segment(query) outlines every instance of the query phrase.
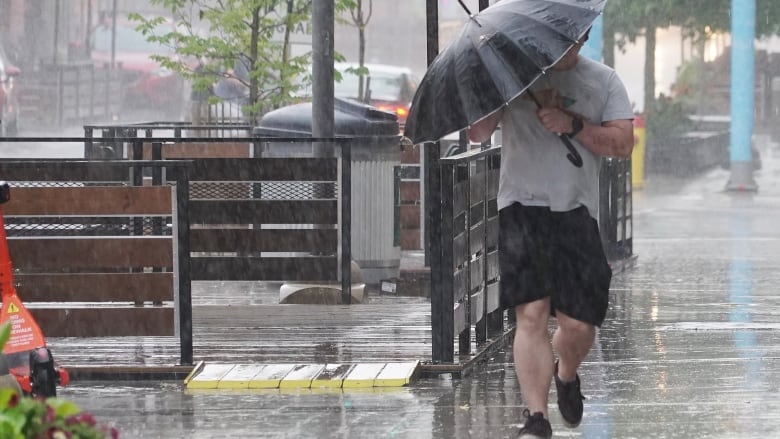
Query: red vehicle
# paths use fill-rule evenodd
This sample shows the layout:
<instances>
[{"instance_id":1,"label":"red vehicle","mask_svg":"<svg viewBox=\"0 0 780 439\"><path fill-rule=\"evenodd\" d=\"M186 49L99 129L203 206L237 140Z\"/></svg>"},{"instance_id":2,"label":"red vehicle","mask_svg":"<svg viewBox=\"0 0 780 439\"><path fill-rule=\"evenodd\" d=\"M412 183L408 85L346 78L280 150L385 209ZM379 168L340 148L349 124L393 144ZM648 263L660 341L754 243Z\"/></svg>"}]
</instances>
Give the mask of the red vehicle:
<instances>
[{"instance_id":1,"label":"red vehicle","mask_svg":"<svg viewBox=\"0 0 780 439\"><path fill-rule=\"evenodd\" d=\"M173 54L173 50L160 44L147 41L146 37L134 28L139 24L119 19L116 24L113 54L115 68L121 70L124 93L124 104L127 108L134 109L162 110L171 115L178 116L184 106L184 82L181 76L174 72L161 66L159 62L152 59L152 55L168 56ZM112 44L113 32L111 23L97 25L90 35L90 48L91 58L98 67L110 68L112 60ZM162 27L173 24L162 23L160 32L170 32Z\"/></svg>"},{"instance_id":2,"label":"red vehicle","mask_svg":"<svg viewBox=\"0 0 780 439\"><path fill-rule=\"evenodd\" d=\"M17 135L18 131L19 117L19 105L18 88L15 82L15 78L20 74L20 70L15 66L11 64L7 55L0 44L0 136L11 137Z\"/></svg>"}]
</instances>

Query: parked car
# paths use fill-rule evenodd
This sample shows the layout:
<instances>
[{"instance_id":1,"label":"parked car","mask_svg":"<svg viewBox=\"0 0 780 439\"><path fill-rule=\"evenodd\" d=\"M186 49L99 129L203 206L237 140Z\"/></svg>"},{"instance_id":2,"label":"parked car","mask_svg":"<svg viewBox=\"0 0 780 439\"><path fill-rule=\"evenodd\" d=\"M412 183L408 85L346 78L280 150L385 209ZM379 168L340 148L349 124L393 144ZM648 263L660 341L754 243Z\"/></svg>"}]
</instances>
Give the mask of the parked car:
<instances>
[{"instance_id":1,"label":"parked car","mask_svg":"<svg viewBox=\"0 0 780 439\"><path fill-rule=\"evenodd\" d=\"M1 44L0 46L0 135L5 136L14 136L18 134L19 118L19 104L18 87L16 83L16 78L21 74L20 69L11 63Z\"/></svg>"},{"instance_id":2,"label":"parked car","mask_svg":"<svg viewBox=\"0 0 780 439\"><path fill-rule=\"evenodd\" d=\"M127 108L137 109L161 110L178 117L184 106L184 80L179 74L163 67L150 56L157 55L169 56L175 52L171 48L148 40L142 33L136 30L137 23L123 20L119 20L116 25L116 33L114 51L115 67L121 71L124 92L123 103ZM112 50L112 30L111 23L97 25L90 35L90 50L91 58L98 68L111 66ZM170 31L162 28L173 24L163 23L160 30L160 34Z\"/></svg>"},{"instance_id":3,"label":"parked car","mask_svg":"<svg viewBox=\"0 0 780 439\"><path fill-rule=\"evenodd\" d=\"M402 127L406 120L411 102L419 82L410 69L405 67L377 64L365 64L368 74L364 78L365 102L379 109L395 113L398 117L399 123ZM356 63L337 63L334 68L342 74L342 81L334 83L334 96L352 99L359 99L359 75L354 73L360 66Z\"/></svg>"},{"instance_id":4,"label":"parked car","mask_svg":"<svg viewBox=\"0 0 780 439\"><path fill-rule=\"evenodd\" d=\"M399 123L402 128L406 120L411 103L419 81L409 68L396 66L377 64L366 64L365 66L368 71L364 81L364 97L362 101L381 110L391 112L397 115ZM333 68L341 74L341 80L334 83L334 96L349 99L361 101L359 94L359 75L355 73L360 65L356 63L336 63ZM311 87L305 87L295 93L303 100L311 98Z\"/></svg>"}]
</instances>

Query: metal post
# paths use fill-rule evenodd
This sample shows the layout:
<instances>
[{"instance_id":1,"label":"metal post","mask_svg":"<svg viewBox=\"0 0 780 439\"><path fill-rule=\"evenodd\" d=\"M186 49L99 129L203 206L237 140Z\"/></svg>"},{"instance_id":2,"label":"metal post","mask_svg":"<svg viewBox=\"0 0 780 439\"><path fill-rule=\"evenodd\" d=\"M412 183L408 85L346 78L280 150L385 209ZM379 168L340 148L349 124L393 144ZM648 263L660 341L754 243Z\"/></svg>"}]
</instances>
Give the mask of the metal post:
<instances>
[{"instance_id":1,"label":"metal post","mask_svg":"<svg viewBox=\"0 0 780 439\"><path fill-rule=\"evenodd\" d=\"M603 15L598 17L597 17L592 26L590 31L588 40L583 47L580 53L586 57L600 62L603 58Z\"/></svg>"},{"instance_id":2,"label":"metal post","mask_svg":"<svg viewBox=\"0 0 780 439\"><path fill-rule=\"evenodd\" d=\"M454 338L452 288L451 276L445 276L442 271L444 266L451 270L453 264L447 265L442 263L442 204L441 189L440 146L438 142L424 144L423 168L425 184L424 202L425 212L425 240L424 244L426 264L430 267L432 343L432 358L434 362L452 362L454 358L453 343ZM427 58L428 66L432 63L439 51L438 12L438 4L436 0L426 0ZM451 226L449 230L451 236Z\"/></svg>"},{"instance_id":3,"label":"metal post","mask_svg":"<svg viewBox=\"0 0 780 439\"><path fill-rule=\"evenodd\" d=\"M753 178L753 167L751 141L753 130L754 104L754 84L755 56L754 47L756 16L756 0L732 0L731 16L732 20L731 75L731 94L730 167L731 175L726 187L726 191L749 191L754 192L758 190L757 185Z\"/></svg>"},{"instance_id":4,"label":"metal post","mask_svg":"<svg viewBox=\"0 0 780 439\"><path fill-rule=\"evenodd\" d=\"M341 270L341 294L342 304L351 304L351 194L351 145L352 140L347 140L341 144L341 180L340 184L341 200L341 256L340 260Z\"/></svg>"},{"instance_id":5,"label":"metal post","mask_svg":"<svg viewBox=\"0 0 780 439\"><path fill-rule=\"evenodd\" d=\"M436 240L440 239L438 224L440 217L439 207L435 206L438 197L439 185L438 181L440 177L439 170L440 146L438 142L423 144L422 162L423 197L423 208L425 212L424 225L423 247L425 251L425 265L431 267L431 285L435 285L435 259L439 257L437 252L439 248ZM427 66L431 64L439 52L438 3L434 0L426 0L427 54ZM432 187L433 181L437 182Z\"/></svg>"},{"instance_id":6,"label":"metal post","mask_svg":"<svg viewBox=\"0 0 780 439\"><path fill-rule=\"evenodd\" d=\"M116 35L117 11L117 0L113 0L112 4L111 41L111 57L110 55L111 70L114 70L116 67Z\"/></svg>"},{"instance_id":7,"label":"metal post","mask_svg":"<svg viewBox=\"0 0 780 439\"><path fill-rule=\"evenodd\" d=\"M151 160L157 163L162 163L162 142L153 142L151 146ZM152 186L158 186L163 184L162 177L162 172L163 170L161 166L152 166ZM157 217L153 219L152 223L153 235L159 235L162 233L162 222L161 218ZM147 134L151 134L148 129Z\"/></svg>"},{"instance_id":8,"label":"metal post","mask_svg":"<svg viewBox=\"0 0 780 439\"><path fill-rule=\"evenodd\" d=\"M316 138L334 138L335 125L334 118L334 80L333 76L334 64L333 54L334 46L334 0L318 0L313 3L312 14L313 18L312 51L313 62L312 71L313 77L312 92L312 135ZM327 145L320 144L320 150L324 153L323 149L327 149Z\"/></svg>"},{"instance_id":9,"label":"metal post","mask_svg":"<svg viewBox=\"0 0 780 439\"><path fill-rule=\"evenodd\" d=\"M189 186L188 166L182 165L176 173L176 217L177 227L176 231L178 244L178 287L180 350L180 365L191 365L193 361L192 307L190 256L190 234L188 205L189 195Z\"/></svg>"},{"instance_id":10,"label":"metal post","mask_svg":"<svg viewBox=\"0 0 780 439\"><path fill-rule=\"evenodd\" d=\"M89 126L85 126L84 129L85 134L84 153L84 159L88 160L92 159L95 153L94 150L92 138L93 138L93 128Z\"/></svg>"},{"instance_id":11,"label":"metal post","mask_svg":"<svg viewBox=\"0 0 780 439\"><path fill-rule=\"evenodd\" d=\"M612 246L611 239L613 226L611 218L611 191L612 171L610 158L602 158L602 164L601 171L599 175L599 218L598 222L603 248L609 259Z\"/></svg>"},{"instance_id":12,"label":"metal post","mask_svg":"<svg viewBox=\"0 0 780 439\"><path fill-rule=\"evenodd\" d=\"M497 197L497 181L495 187L495 193L491 187L491 173L500 171L500 154L492 154L486 157L487 163L486 169L487 173L485 204L486 232L489 230L489 219L491 214L494 214L497 222L498 218L497 204L495 207L489 201L493 196ZM504 315L505 311L499 308L489 314L489 335L501 334L504 328ZM486 283L486 297L488 288L487 280L491 278L489 261L490 249L488 245L489 239L487 232L485 237L486 241L485 247L486 255L486 269L485 273ZM497 252L499 248L493 247L493 251ZM494 245L498 246L498 240L496 240ZM498 266L494 268L498 271Z\"/></svg>"},{"instance_id":13,"label":"metal post","mask_svg":"<svg viewBox=\"0 0 780 439\"><path fill-rule=\"evenodd\" d=\"M454 258L451 240L454 228L453 207L453 190L448 190L441 194L441 203L436 203L441 221L435 228L441 232L437 246L437 253L433 256L431 270L432 343L432 361L442 363L454 363L454 340L455 336L454 323ZM447 187L453 187L455 182L455 164L447 164L440 172L442 180L448 183ZM441 236L449 237L448 241L449 245L442 245Z\"/></svg>"},{"instance_id":14,"label":"metal post","mask_svg":"<svg viewBox=\"0 0 780 439\"><path fill-rule=\"evenodd\" d=\"M462 163L454 164L455 172L453 185L446 184L447 188L463 185L467 188L465 208L463 223L463 232L466 238L465 247L467 258L463 267L466 271L466 289L463 299L465 307L465 328L458 334L459 342L458 355L471 354L471 336L472 326L475 326L476 340L480 342L480 329L478 324L480 316L475 311L476 305L473 295L473 281L472 238L471 233L473 225L472 210L474 200L472 196L472 163L470 159ZM442 233L442 237L450 237L447 241L447 247L442 242L442 248L453 253L453 262L454 260L454 244L450 244L456 232L454 230L446 235ZM447 209L442 209L443 221L448 221L455 216L454 207L451 215ZM449 179L443 180L449 175L442 171L443 183L449 183ZM465 133L464 129L461 134Z\"/></svg>"}]
</instances>

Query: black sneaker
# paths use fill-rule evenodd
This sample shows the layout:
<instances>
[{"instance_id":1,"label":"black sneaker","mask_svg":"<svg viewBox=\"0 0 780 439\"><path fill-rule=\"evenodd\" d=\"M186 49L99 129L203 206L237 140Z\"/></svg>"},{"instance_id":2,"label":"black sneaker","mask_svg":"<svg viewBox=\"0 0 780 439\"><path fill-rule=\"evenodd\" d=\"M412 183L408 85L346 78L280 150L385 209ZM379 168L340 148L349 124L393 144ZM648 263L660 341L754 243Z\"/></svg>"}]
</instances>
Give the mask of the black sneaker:
<instances>
[{"instance_id":1,"label":"black sneaker","mask_svg":"<svg viewBox=\"0 0 780 439\"><path fill-rule=\"evenodd\" d=\"M525 425L520 429L518 439L550 439L552 436L552 430L550 422L544 418L543 412L535 412L532 416L528 409L524 409L523 415L526 419Z\"/></svg>"},{"instance_id":2,"label":"black sneaker","mask_svg":"<svg viewBox=\"0 0 780 439\"><path fill-rule=\"evenodd\" d=\"M558 361L555 362L554 376L557 392L557 401L559 410L567 427L572 428L576 427L580 424L583 414L583 401L585 398L582 394L580 388L580 381L579 374L575 375L575 380L572 382L562 382L558 376Z\"/></svg>"}]
</instances>

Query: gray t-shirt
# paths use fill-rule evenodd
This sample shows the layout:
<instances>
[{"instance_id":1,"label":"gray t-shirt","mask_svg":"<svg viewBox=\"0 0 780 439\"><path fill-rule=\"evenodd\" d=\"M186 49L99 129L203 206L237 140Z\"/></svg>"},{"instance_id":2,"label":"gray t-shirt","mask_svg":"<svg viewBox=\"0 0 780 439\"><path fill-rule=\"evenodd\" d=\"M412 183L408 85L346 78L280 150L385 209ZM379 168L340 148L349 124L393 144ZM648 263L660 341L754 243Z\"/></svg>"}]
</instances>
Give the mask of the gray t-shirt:
<instances>
[{"instance_id":1,"label":"gray t-shirt","mask_svg":"<svg viewBox=\"0 0 780 439\"><path fill-rule=\"evenodd\" d=\"M500 209L516 202L526 205L550 207L552 211L568 211L583 205L587 207L591 216L598 219L599 194L598 177L601 162L600 158L574 139L570 140L583 158L583 167L577 168L566 157L568 150L560 138L543 127L536 114L537 108L535 103L524 94L509 103L502 117L502 149L498 207ZM536 95L553 99L562 107L582 115L591 123L598 124L614 120L629 120L634 118L632 107L625 88L614 70L605 65L581 56L575 68L564 71L549 71L531 86Z\"/></svg>"}]
</instances>

